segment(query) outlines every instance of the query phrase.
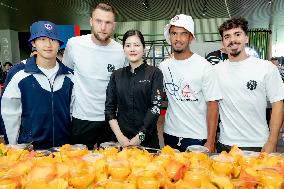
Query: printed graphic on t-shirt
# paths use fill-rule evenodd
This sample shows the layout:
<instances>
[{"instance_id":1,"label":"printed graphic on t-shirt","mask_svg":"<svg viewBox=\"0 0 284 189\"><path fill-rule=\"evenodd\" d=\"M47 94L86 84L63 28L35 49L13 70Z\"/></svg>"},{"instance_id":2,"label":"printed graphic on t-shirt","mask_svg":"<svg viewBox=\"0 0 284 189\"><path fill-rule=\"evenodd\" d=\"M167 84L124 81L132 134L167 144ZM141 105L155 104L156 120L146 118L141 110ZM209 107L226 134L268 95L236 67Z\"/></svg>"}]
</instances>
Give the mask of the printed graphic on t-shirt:
<instances>
[{"instance_id":1,"label":"printed graphic on t-shirt","mask_svg":"<svg viewBox=\"0 0 284 189\"><path fill-rule=\"evenodd\" d=\"M169 94L174 98L177 100L184 101L198 101L198 99L196 97L195 92L191 86L191 85L187 83L181 79L180 79L177 81L174 80L172 76L172 74L170 68L168 68L170 74L171 80L171 82L166 82L165 85L166 90L168 90Z\"/></svg>"},{"instance_id":2,"label":"printed graphic on t-shirt","mask_svg":"<svg viewBox=\"0 0 284 189\"><path fill-rule=\"evenodd\" d=\"M213 65L215 65L219 63L221 59L219 57L215 56L209 56L208 58L207 56L207 61L211 63Z\"/></svg>"},{"instance_id":3,"label":"printed graphic on t-shirt","mask_svg":"<svg viewBox=\"0 0 284 189\"><path fill-rule=\"evenodd\" d=\"M115 70L115 66L111 64L108 64L107 68L108 70L108 72L114 72Z\"/></svg>"},{"instance_id":4,"label":"printed graphic on t-shirt","mask_svg":"<svg viewBox=\"0 0 284 189\"><path fill-rule=\"evenodd\" d=\"M255 80L251 80L247 82L247 89L251 90L255 90L257 86L257 82Z\"/></svg>"}]
</instances>

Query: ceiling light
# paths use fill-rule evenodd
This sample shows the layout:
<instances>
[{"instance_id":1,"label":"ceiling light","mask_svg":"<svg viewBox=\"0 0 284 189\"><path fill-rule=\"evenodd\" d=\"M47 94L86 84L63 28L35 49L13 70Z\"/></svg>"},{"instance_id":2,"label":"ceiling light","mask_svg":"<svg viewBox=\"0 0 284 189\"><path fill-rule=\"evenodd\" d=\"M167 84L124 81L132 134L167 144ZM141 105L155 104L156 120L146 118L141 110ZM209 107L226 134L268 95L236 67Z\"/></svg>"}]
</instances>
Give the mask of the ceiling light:
<instances>
[{"instance_id":1,"label":"ceiling light","mask_svg":"<svg viewBox=\"0 0 284 189\"><path fill-rule=\"evenodd\" d=\"M145 9L148 9L149 8L149 4L148 0L144 0L142 4Z\"/></svg>"},{"instance_id":2,"label":"ceiling light","mask_svg":"<svg viewBox=\"0 0 284 189\"><path fill-rule=\"evenodd\" d=\"M208 8L207 7L207 0L205 0L203 6L202 15L205 16L207 12Z\"/></svg>"},{"instance_id":3,"label":"ceiling light","mask_svg":"<svg viewBox=\"0 0 284 189\"><path fill-rule=\"evenodd\" d=\"M2 6L13 10L18 11L19 9L10 5L7 4L1 1L0 4L0 6Z\"/></svg>"}]
</instances>

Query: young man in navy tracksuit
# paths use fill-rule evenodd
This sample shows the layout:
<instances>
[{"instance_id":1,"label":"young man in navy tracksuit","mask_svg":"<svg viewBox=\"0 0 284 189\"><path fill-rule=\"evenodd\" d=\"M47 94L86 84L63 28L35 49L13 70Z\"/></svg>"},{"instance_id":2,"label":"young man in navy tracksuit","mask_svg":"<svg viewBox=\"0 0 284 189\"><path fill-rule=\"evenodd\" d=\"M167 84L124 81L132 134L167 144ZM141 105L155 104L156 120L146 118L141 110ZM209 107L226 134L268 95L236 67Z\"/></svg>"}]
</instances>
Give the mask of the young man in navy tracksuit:
<instances>
[{"instance_id":1,"label":"young man in navy tracksuit","mask_svg":"<svg viewBox=\"0 0 284 189\"><path fill-rule=\"evenodd\" d=\"M48 21L39 21L32 24L30 29L31 35L28 41L29 45L36 48L38 54L30 58L25 62L15 65L9 72L5 84L5 89L1 99L1 112L9 144L32 143L35 149L47 149L56 146L60 146L69 142L71 127L71 113L73 84L72 77L72 71L64 65L56 57L59 47L64 43L57 33L56 25Z\"/></svg>"}]
</instances>

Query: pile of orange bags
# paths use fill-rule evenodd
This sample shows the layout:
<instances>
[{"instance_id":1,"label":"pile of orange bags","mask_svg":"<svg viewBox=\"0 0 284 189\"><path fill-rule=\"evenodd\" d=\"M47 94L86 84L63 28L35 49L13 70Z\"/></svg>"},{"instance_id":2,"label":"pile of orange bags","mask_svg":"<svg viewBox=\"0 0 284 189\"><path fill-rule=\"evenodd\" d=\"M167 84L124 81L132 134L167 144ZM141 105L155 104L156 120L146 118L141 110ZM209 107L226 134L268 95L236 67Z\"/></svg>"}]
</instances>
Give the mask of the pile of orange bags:
<instances>
[{"instance_id":1,"label":"pile of orange bags","mask_svg":"<svg viewBox=\"0 0 284 189\"><path fill-rule=\"evenodd\" d=\"M0 189L6 188L13 189L37 189L41 188L56 189L149 189L191 189L195 188L206 189L223 189L246 188L251 189L255 188L272 189L279 189L283 188L284 178L284 157L280 154L252 153L244 152L234 146L229 153L224 152L210 157L206 154L199 152L178 152L166 145L159 154L152 154L147 151L136 148L127 148L120 150L114 147L103 149L99 149L91 152L86 149L75 149L70 145L65 145L61 147L59 152L54 152L48 155L41 152L17 149L0 144Z\"/></svg>"}]
</instances>

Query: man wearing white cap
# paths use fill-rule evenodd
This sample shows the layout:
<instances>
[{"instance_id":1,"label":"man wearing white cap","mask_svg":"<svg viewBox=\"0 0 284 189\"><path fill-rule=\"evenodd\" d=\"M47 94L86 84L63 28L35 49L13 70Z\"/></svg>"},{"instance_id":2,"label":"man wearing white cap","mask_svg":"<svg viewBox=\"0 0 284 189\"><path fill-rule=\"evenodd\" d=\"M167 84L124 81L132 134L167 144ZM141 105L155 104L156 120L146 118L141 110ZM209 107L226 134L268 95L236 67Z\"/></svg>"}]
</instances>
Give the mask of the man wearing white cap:
<instances>
[{"instance_id":1,"label":"man wearing white cap","mask_svg":"<svg viewBox=\"0 0 284 189\"><path fill-rule=\"evenodd\" d=\"M215 138L218 119L218 102L222 97L216 75L211 64L201 57L190 50L190 44L195 37L194 34L194 23L191 17L183 14L180 14L171 19L170 24L165 26L164 35L168 43L172 45L173 57L164 61L159 65L164 75L164 86L169 102L165 121L164 136L165 145L168 145L181 151L185 151L188 146L193 145L203 145L208 148L212 153L215 149Z\"/></svg>"}]
</instances>

